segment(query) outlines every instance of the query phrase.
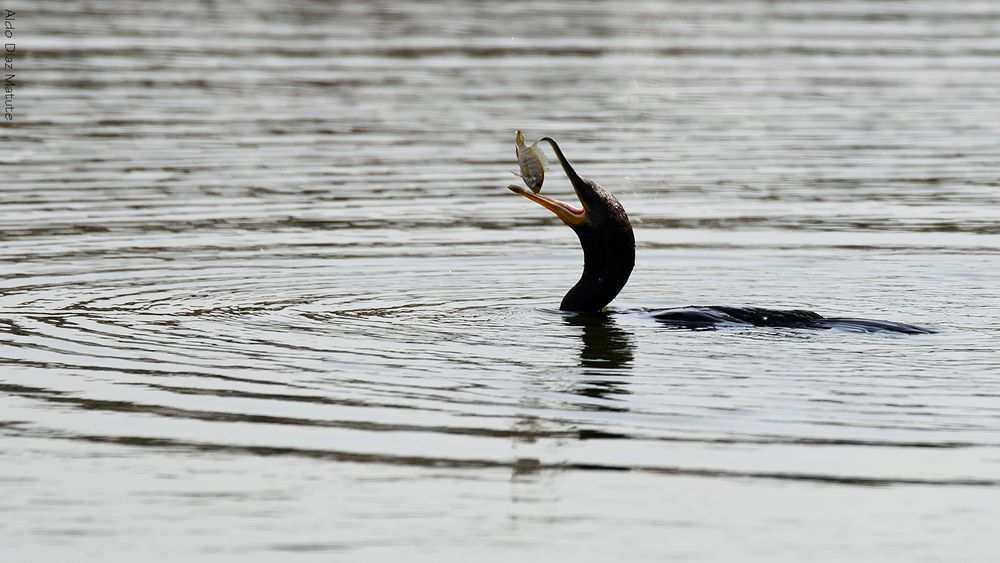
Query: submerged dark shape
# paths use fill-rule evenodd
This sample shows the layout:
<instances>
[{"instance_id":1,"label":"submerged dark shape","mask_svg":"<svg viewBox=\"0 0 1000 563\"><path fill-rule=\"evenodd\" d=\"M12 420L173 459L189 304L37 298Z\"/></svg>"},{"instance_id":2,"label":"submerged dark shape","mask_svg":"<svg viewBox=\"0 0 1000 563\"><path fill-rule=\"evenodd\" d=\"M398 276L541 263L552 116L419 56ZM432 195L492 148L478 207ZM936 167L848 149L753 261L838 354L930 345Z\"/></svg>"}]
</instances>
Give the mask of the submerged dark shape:
<instances>
[{"instance_id":1,"label":"submerged dark shape","mask_svg":"<svg viewBox=\"0 0 1000 563\"><path fill-rule=\"evenodd\" d=\"M806 310L779 310L750 307L708 306L690 307L652 311L652 317L664 324L675 328L700 329L712 329L728 325L749 325L763 327L827 329L835 328L855 332L892 332L910 334L924 334L936 332L930 329L898 322L844 317L824 317L814 312Z\"/></svg>"},{"instance_id":2,"label":"submerged dark shape","mask_svg":"<svg viewBox=\"0 0 1000 563\"><path fill-rule=\"evenodd\" d=\"M549 209L578 235L584 254L584 268L580 280L570 289L561 302L560 309L575 312L598 312L613 300L627 283L635 262L635 242L632 227L624 208L609 191L592 180L580 176L565 157L557 143L548 136L539 140L549 143L573 187L580 202L580 207L536 193L517 185L508 185L509 189ZM864 332L892 332L912 334L933 333L931 329L889 321L836 317L824 317L814 312L802 310L780 310L750 307L706 306L693 306L682 308L647 311L657 320L668 326L692 329L710 329L727 325L824 329L835 328Z\"/></svg>"}]
</instances>

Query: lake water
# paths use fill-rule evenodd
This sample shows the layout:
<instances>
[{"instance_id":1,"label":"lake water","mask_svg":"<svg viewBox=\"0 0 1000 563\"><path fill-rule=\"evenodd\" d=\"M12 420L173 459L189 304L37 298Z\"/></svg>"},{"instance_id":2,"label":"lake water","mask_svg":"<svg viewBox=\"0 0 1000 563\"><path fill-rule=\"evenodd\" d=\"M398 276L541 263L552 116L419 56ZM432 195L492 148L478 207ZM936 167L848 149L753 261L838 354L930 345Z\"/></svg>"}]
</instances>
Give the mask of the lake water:
<instances>
[{"instance_id":1,"label":"lake water","mask_svg":"<svg viewBox=\"0 0 1000 563\"><path fill-rule=\"evenodd\" d=\"M294 2L148 2L24 0L0 7L16 9L17 118L3 125L0 177L0 534L4 561L296 560L549 561L985 561L996 557L1000 495L1000 6L992 2ZM520 127L529 138L556 137L581 173L613 190L631 214L637 238L637 269L606 317L571 316L556 309L583 263L575 235L548 212L505 190L514 167L513 132ZM633 309L693 305L773 306L928 325L940 333L916 336L777 329L668 330ZM569 183L552 167L544 193L572 201Z\"/></svg>"}]
</instances>

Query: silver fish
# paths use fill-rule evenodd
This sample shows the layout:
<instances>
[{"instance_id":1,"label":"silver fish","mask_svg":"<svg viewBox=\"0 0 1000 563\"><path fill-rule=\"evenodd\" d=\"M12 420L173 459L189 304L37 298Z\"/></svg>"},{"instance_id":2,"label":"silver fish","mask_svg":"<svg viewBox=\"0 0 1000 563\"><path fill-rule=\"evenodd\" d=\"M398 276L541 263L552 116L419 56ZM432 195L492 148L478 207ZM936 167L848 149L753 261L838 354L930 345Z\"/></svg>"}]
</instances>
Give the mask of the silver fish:
<instances>
[{"instance_id":1,"label":"silver fish","mask_svg":"<svg viewBox=\"0 0 1000 563\"><path fill-rule=\"evenodd\" d=\"M544 171L547 161L545 155L537 145L537 142L529 146L525 145L524 137L521 131L517 130L515 136L515 146L520 172L512 171L515 175L521 177L527 186L535 193L539 193L541 189L544 178Z\"/></svg>"}]
</instances>

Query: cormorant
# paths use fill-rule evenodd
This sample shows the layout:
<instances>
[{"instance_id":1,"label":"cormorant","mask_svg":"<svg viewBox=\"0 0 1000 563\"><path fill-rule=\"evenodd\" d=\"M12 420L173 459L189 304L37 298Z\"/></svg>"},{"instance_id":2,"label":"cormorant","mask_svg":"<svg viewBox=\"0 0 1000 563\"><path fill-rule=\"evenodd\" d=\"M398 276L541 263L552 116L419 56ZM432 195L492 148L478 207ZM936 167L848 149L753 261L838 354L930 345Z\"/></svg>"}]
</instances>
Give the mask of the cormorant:
<instances>
[{"instance_id":1,"label":"cormorant","mask_svg":"<svg viewBox=\"0 0 1000 563\"><path fill-rule=\"evenodd\" d=\"M599 312L613 300L627 283L635 262L635 240L631 224L624 208L608 190L592 180L579 176L553 139L545 137L540 140L549 143L578 196L580 207L536 193L518 185L509 185L508 189L537 203L551 211L577 234L584 252L584 268L580 280L570 289L561 302L560 310L576 312ZM733 325L820 329L837 328L866 332L894 332L912 334L934 333L931 329L896 322L855 318L825 317L808 310L779 310L751 307L705 306L691 306L648 311L657 320L672 327L696 329L710 329L720 325Z\"/></svg>"}]
</instances>

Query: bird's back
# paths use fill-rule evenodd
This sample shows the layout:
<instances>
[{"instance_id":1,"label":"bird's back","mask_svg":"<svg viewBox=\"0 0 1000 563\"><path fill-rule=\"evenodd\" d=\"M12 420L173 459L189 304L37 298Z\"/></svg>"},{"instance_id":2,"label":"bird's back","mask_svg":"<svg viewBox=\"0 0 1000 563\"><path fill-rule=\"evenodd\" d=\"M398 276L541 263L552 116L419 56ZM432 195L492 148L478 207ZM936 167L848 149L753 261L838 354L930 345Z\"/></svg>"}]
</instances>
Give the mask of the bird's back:
<instances>
[{"instance_id":1,"label":"bird's back","mask_svg":"<svg viewBox=\"0 0 1000 563\"><path fill-rule=\"evenodd\" d=\"M931 329L897 322L855 318L837 317L828 318L808 310L782 310L751 307L707 306L691 306L682 308L667 309L651 311L653 317L658 321L670 327L692 329L713 329L723 326L747 326L819 329L838 329L859 332L890 332L912 334L935 333Z\"/></svg>"}]
</instances>

